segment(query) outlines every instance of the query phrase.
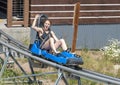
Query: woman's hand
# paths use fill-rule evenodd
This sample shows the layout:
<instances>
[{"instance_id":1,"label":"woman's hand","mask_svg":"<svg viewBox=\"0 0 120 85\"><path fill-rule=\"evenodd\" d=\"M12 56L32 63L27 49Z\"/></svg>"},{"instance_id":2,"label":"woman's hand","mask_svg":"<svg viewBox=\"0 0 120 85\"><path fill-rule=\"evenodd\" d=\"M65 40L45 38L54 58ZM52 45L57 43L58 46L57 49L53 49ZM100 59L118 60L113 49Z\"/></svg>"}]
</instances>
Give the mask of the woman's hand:
<instances>
[{"instance_id":1,"label":"woman's hand","mask_svg":"<svg viewBox=\"0 0 120 85\"><path fill-rule=\"evenodd\" d=\"M36 27L37 20L40 15L38 14L37 14L34 19L32 26L33 29L37 30L37 25Z\"/></svg>"},{"instance_id":2,"label":"woman's hand","mask_svg":"<svg viewBox=\"0 0 120 85\"><path fill-rule=\"evenodd\" d=\"M37 18L41 15L37 14L35 17L35 19L39 19Z\"/></svg>"}]
</instances>

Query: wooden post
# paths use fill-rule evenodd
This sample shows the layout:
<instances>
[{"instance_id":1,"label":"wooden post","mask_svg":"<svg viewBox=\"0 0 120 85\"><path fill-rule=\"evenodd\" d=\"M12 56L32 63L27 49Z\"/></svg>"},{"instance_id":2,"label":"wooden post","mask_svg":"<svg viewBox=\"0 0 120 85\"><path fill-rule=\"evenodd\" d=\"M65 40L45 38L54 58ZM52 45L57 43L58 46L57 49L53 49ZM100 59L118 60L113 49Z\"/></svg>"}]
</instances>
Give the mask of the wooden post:
<instances>
[{"instance_id":1,"label":"wooden post","mask_svg":"<svg viewBox=\"0 0 120 85\"><path fill-rule=\"evenodd\" d=\"M13 8L12 4L12 0L7 0L7 26L10 27L12 26L12 6Z\"/></svg>"},{"instance_id":2,"label":"wooden post","mask_svg":"<svg viewBox=\"0 0 120 85\"><path fill-rule=\"evenodd\" d=\"M28 27L29 17L29 0L24 0L24 12L23 10L24 14L24 27Z\"/></svg>"},{"instance_id":3,"label":"wooden post","mask_svg":"<svg viewBox=\"0 0 120 85\"><path fill-rule=\"evenodd\" d=\"M75 52L76 46L76 42L77 38L78 26L79 16L80 12L79 14L80 8L80 3L78 1L75 5L74 10L74 16L73 21L74 31L72 45L72 52Z\"/></svg>"}]
</instances>

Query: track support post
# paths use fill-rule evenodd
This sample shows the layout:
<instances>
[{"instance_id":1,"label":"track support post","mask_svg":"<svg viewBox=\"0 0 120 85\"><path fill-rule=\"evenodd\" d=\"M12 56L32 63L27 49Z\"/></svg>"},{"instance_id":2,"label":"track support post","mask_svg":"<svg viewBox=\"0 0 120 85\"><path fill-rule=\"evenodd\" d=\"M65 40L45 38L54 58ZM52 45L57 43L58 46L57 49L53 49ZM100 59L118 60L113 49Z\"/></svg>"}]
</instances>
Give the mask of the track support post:
<instances>
[{"instance_id":1,"label":"track support post","mask_svg":"<svg viewBox=\"0 0 120 85\"><path fill-rule=\"evenodd\" d=\"M55 85L59 85L58 84L61 79L63 79L63 80L65 83L65 85L69 85L65 75L61 69L58 69L58 77L55 83Z\"/></svg>"},{"instance_id":2,"label":"track support post","mask_svg":"<svg viewBox=\"0 0 120 85\"><path fill-rule=\"evenodd\" d=\"M10 52L10 55L13 60L23 73L25 75L29 75L27 73L23 68L18 62L12 54ZM28 76L29 82L32 82L32 79L29 77Z\"/></svg>"},{"instance_id":3,"label":"track support post","mask_svg":"<svg viewBox=\"0 0 120 85\"><path fill-rule=\"evenodd\" d=\"M29 66L32 74L35 74L33 67L31 58L28 57ZM33 76L34 81L36 81L36 76Z\"/></svg>"},{"instance_id":4,"label":"track support post","mask_svg":"<svg viewBox=\"0 0 120 85\"><path fill-rule=\"evenodd\" d=\"M5 59L2 67L0 73L0 79L1 79L4 71L7 65L7 64L9 57L9 52L5 52L6 59L5 57Z\"/></svg>"},{"instance_id":5,"label":"track support post","mask_svg":"<svg viewBox=\"0 0 120 85\"><path fill-rule=\"evenodd\" d=\"M77 77L78 83L78 85L81 85L81 78L79 77Z\"/></svg>"}]
</instances>

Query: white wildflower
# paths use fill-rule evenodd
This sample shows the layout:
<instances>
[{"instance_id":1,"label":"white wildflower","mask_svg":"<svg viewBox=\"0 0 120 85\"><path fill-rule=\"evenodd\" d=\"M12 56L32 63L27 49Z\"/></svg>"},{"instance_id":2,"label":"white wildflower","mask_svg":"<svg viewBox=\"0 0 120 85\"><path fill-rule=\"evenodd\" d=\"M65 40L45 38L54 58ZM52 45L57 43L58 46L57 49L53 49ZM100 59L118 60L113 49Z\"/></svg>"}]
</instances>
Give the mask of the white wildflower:
<instances>
[{"instance_id":1,"label":"white wildflower","mask_svg":"<svg viewBox=\"0 0 120 85\"><path fill-rule=\"evenodd\" d=\"M108 45L102 48L103 53L107 58L109 60L115 60L115 61L120 63L120 59L119 61L120 57L119 59L120 55L120 41L117 39L113 39L109 40L109 41Z\"/></svg>"}]
</instances>

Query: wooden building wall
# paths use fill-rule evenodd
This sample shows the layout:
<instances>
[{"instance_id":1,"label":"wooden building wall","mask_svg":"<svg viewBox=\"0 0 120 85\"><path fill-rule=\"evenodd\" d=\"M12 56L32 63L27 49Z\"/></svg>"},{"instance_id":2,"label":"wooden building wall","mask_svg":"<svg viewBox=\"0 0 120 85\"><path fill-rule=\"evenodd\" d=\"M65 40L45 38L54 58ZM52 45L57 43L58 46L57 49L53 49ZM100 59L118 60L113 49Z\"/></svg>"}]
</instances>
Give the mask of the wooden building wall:
<instances>
[{"instance_id":1,"label":"wooden building wall","mask_svg":"<svg viewBox=\"0 0 120 85\"><path fill-rule=\"evenodd\" d=\"M30 4L29 7L31 8L27 11L29 11L29 22L30 26L33 20L35 15L38 14L46 14L51 19L53 24L72 24L73 19L74 5L76 2L80 2L80 9L79 24L98 24L105 23L103 24L110 23L120 23L120 0L29 0ZM0 11L1 11L7 14L7 4L8 0L0 0Z\"/></svg>"},{"instance_id":2,"label":"wooden building wall","mask_svg":"<svg viewBox=\"0 0 120 85\"><path fill-rule=\"evenodd\" d=\"M80 2L81 8L80 6L80 11L79 24L95 24L106 23L104 24L109 23L120 23L120 0L30 0L30 24L33 20L35 15L38 14L43 14L41 13L48 15L48 16L52 21L53 24L72 24L73 17L74 5L76 2ZM97 4L99 5L96 5ZM115 5L112 5L113 4Z\"/></svg>"}]
</instances>

